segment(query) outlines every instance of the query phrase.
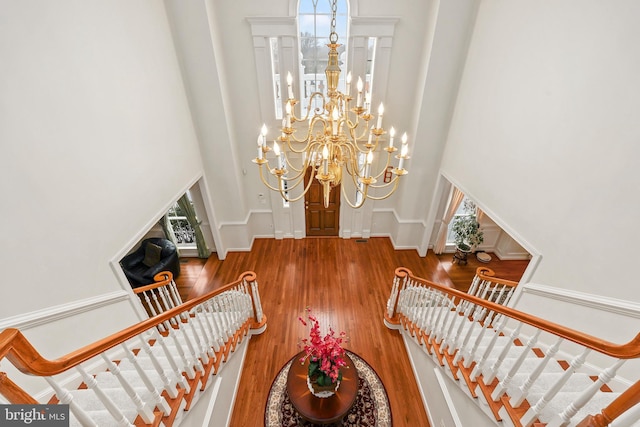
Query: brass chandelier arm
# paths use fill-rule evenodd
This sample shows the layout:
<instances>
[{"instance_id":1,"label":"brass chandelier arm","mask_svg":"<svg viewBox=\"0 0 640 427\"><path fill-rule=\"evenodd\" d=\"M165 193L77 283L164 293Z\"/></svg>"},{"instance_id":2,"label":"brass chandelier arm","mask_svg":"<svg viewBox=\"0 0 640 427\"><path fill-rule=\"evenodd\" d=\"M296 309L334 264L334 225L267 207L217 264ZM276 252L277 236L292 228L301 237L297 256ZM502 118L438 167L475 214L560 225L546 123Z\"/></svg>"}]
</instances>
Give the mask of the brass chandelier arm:
<instances>
[{"instance_id":1,"label":"brass chandelier arm","mask_svg":"<svg viewBox=\"0 0 640 427\"><path fill-rule=\"evenodd\" d=\"M313 92L309 97L309 101L307 107L307 112L305 117L296 117L295 112L293 107L298 101L294 99L288 100L291 104L291 116L292 122L300 122L308 120L312 110L313 99L316 97L320 97L322 100L322 110L318 107L313 109L314 113L313 112L314 116L321 114L325 107L327 103L326 97L320 92Z\"/></svg>"},{"instance_id":2,"label":"brass chandelier arm","mask_svg":"<svg viewBox=\"0 0 640 427\"><path fill-rule=\"evenodd\" d=\"M315 168L312 167L311 176L306 186L300 195L296 197L292 198L287 195L282 189L278 189L283 199L290 203L295 202L301 199L305 196L309 189L313 181L313 175L315 172ZM303 178L296 183L294 187L287 189L290 190L294 188L301 182L303 182ZM280 177L279 180L280 182Z\"/></svg>"},{"instance_id":3,"label":"brass chandelier arm","mask_svg":"<svg viewBox=\"0 0 640 427\"><path fill-rule=\"evenodd\" d=\"M399 176L396 176L392 181L382 186L369 185L365 185L364 190L360 190L356 185L356 191L362 194L362 197L360 203L352 203L348 196L346 192L345 186L342 187L342 193L347 204L352 208L356 209L361 207L366 199L376 200L378 201L386 199L392 195L395 191L399 183ZM386 187L393 184L393 188L389 192L383 196L373 196L369 194L369 189L372 188L376 189Z\"/></svg>"},{"instance_id":4,"label":"brass chandelier arm","mask_svg":"<svg viewBox=\"0 0 640 427\"><path fill-rule=\"evenodd\" d=\"M312 178L302 192L300 196L292 198L287 195L282 188L281 183L284 179L280 176L277 176L278 182L280 188L277 188L269 184L269 183L265 178L263 172L262 164L260 164L259 167L261 182L262 180L263 184L273 191L279 192L282 198L288 202L294 202L300 200L307 192L312 182ZM304 179L299 179L295 184L287 189L288 192L296 188ZM315 169L311 172L314 173Z\"/></svg>"},{"instance_id":5,"label":"brass chandelier arm","mask_svg":"<svg viewBox=\"0 0 640 427\"><path fill-rule=\"evenodd\" d=\"M289 159L287 155L286 150L284 153L285 161L288 170L292 170L296 172L295 176L291 177L288 177L289 180L294 180L301 176L303 171L307 168L304 167L307 166L308 160L304 161L301 168L296 168L293 163Z\"/></svg>"},{"instance_id":6,"label":"brass chandelier arm","mask_svg":"<svg viewBox=\"0 0 640 427\"><path fill-rule=\"evenodd\" d=\"M269 183L265 178L263 174L263 164L259 164L259 172L261 180L265 186L266 186L271 190L275 191L280 192L280 189L272 186ZM267 165L267 170L268 168L268 163L266 163Z\"/></svg>"},{"instance_id":7,"label":"brass chandelier arm","mask_svg":"<svg viewBox=\"0 0 640 427\"><path fill-rule=\"evenodd\" d=\"M349 132L351 136L351 140L355 142L355 145L358 145L358 141L363 141L367 133L371 131L368 124L369 120L367 119L363 119L366 125L362 127L362 131L361 135L357 136L357 128L359 125L359 117L358 115L355 123L348 121L348 125ZM352 127L349 123L353 123Z\"/></svg>"},{"instance_id":8,"label":"brass chandelier arm","mask_svg":"<svg viewBox=\"0 0 640 427\"><path fill-rule=\"evenodd\" d=\"M367 198L367 191L366 187L364 192L362 192L358 189L357 191L363 194L363 196L360 202L361 203L352 203L347 194L346 193L345 186L342 186L342 193L345 200L350 207L356 209L360 208L363 204L364 202Z\"/></svg>"},{"instance_id":9,"label":"brass chandelier arm","mask_svg":"<svg viewBox=\"0 0 640 427\"><path fill-rule=\"evenodd\" d=\"M377 197L375 196L367 195L366 198L373 200L383 200L389 197L394 193L397 188L399 181L398 177L396 176L391 182L385 185L386 186L391 185L389 184L394 183L393 187L386 195ZM375 188L382 188L382 186L377 187L373 186L370 187Z\"/></svg>"}]
</instances>

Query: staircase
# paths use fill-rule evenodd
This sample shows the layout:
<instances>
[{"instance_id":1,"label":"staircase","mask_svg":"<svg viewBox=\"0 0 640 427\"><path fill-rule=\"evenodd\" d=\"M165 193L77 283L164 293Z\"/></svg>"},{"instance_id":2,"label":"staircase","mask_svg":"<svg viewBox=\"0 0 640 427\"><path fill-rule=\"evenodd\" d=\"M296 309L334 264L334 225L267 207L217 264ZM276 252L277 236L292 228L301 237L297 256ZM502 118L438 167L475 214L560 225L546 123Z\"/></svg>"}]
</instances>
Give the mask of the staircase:
<instances>
[{"instance_id":1,"label":"staircase","mask_svg":"<svg viewBox=\"0 0 640 427\"><path fill-rule=\"evenodd\" d=\"M617 427L640 425L640 381L634 377L635 384L615 376L618 370L627 360L640 358L640 333L629 344L617 345L544 320L507 307L516 283L494 278L490 269L479 268L468 294L413 276L408 269L397 268L385 315L385 325L402 333L412 360L428 359L433 365L414 363L414 372L419 383L424 382L430 366L435 366L435 377L445 390L450 383L458 387L458 406L473 406L476 412L484 415L484 420L477 420L473 425L536 426L570 426L591 427L612 425ZM454 406L455 396L447 396L447 405ZM446 423L431 419L433 427ZM432 382L420 387L435 387ZM454 424L465 424L454 418Z\"/></svg>"},{"instance_id":2,"label":"staircase","mask_svg":"<svg viewBox=\"0 0 640 427\"><path fill-rule=\"evenodd\" d=\"M156 283L135 290L151 318L55 360L45 360L31 345L18 329L8 329L0 333L0 362L5 370L9 361L18 371L10 377L6 372L0 373L0 394L11 404L69 404L71 426L178 426L188 417L189 412L200 399L208 399L211 407L220 387L219 373L230 361L239 347L244 346L252 334L260 333L266 329L266 319L262 310L255 273L245 271L237 281L196 299L182 303L170 273L164 272L156 276ZM47 382L50 397L40 402L19 385L25 379L20 376L37 376Z\"/></svg>"}]
</instances>

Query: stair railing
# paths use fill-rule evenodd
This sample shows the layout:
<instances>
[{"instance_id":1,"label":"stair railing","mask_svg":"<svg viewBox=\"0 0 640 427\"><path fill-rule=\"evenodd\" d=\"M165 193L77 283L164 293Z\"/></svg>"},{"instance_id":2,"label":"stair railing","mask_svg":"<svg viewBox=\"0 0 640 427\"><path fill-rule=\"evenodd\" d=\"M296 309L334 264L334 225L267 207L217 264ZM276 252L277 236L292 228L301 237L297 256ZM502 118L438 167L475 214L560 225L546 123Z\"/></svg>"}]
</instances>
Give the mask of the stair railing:
<instances>
[{"instance_id":1,"label":"stair railing","mask_svg":"<svg viewBox=\"0 0 640 427\"><path fill-rule=\"evenodd\" d=\"M180 295L175 282L173 279L173 274L169 271L163 271L154 276L154 283L132 289L133 291L140 299L141 303L149 316L152 317L158 314L181 305L183 301Z\"/></svg>"},{"instance_id":2,"label":"stair railing","mask_svg":"<svg viewBox=\"0 0 640 427\"><path fill-rule=\"evenodd\" d=\"M510 414L516 425L529 426L541 421L549 426L575 425L575 417L587 403L596 402L595 397L609 399L600 415L595 416L599 422L606 420L606 424L592 424L599 427L608 425L617 417L623 418L626 411L640 401L638 383L622 394L602 392L613 378L625 360L640 358L640 333L627 344L616 344L505 306L511 296L503 297L504 293L512 291L512 286L494 289L484 281L493 283L502 281L478 270L469 294L413 276L410 270L401 267L396 269L391 292L385 311L385 324L392 329L403 329L422 345L426 353L436 356L441 366L449 366L455 380L461 373L475 397L475 389L480 388L497 420L501 420L502 409ZM588 375L583 367L589 353L598 353L614 359L612 364L597 375ZM562 342L572 342L584 350L562 368L562 362L554 358ZM532 386L544 372L554 383L532 393ZM550 343L546 351L539 349L538 340L543 332ZM587 384L577 390L567 391L586 378ZM530 335L524 336L522 330L529 331L534 328ZM526 364L528 369L520 368Z\"/></svg>"},{"instance_id":3,"label":"stair railing","mask_svg":"<svg viewBox=\"0 0 640 427\"><path fill-rule=\"evenodd\" d=\"M207 294L165 310L148 319L54 360L45 359L18 329L10 328L0 332L0 363L10 363L17 369L16 376L20 373L45 379L53 391L49 402L39 402L19 384L21 378L11 379L6 372L0 372L0 394L10 403L18 404L55 403L67 403L73 416L82 426L113 425L157 425L160 421L169 426L190 406L196 395L205 389L209 376L217 372L244 336L262 332L266 327L266 318L262 311L255 272L244 272L238 280ZM83 384L82 390L69 389L56 375L77 372ZM165 298L168 302L172 280L170 273L162 278L166 283L154 287L166 288ZM96 395L88 405L84 405L86 398L78 400L77 393L91 391ZM96 366L99 359L104 367L99 373L90 373L86 365ZM109 387L103 386L99 376L109 374ZM125 365L130 369L126 379L121 370ZM118 383L113 394L109 392L114 383ZM175 303L175 295L169 298ZM126 401L123 409L122 398Z\"/></svg>"}]
</instances>

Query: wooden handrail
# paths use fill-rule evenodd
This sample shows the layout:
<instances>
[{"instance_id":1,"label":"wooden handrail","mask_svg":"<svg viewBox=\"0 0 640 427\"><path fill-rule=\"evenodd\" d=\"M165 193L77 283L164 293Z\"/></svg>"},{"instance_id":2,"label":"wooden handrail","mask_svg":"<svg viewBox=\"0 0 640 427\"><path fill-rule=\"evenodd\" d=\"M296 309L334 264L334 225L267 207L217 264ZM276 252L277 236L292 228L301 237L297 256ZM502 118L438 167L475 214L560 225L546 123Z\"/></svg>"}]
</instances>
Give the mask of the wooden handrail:
<instances>
[{"instance_id":1,"label":"wooden handrail","mask_svg":"<svg viewBox=\"0 0 640 427\"><path fill-rule=\"evenodd\" d=\"M483 280L489 281L493 283L500 284L511 287L516 287L518 284L518 282L508 280L495 277L495 273L491 268L479 266L476 270L476 276Z\"/></svg>"},{"instance_id":2,"label":"wooden handrail","mask_svg":"<svg viewBox=\"0 0 640 427\"><path fill-rule=\"evenodd\" d=\"M249 271L241 274L238 280L197 298L190 300L179 306L162 313L154 317L131 326L125 329L54 360L49 360L41 356L38 352L18 329L8 328L0 333L0 360L6 357L18 369L23 373L30 375L43 376L51 376L61 373L110 349L182 313L189 310L215 296L234 287L246 280L250 282L256 280L256 273Z\"/></svg>"},{"instance_id":3,"label":"wooden handrail","mask_svg":"<svg viewBox=\"0 0 640 427\"><path fill-rule=\"evenodd\" d=\"M151 290L168 285L173 281L173 274L169 271L164 271L159 273L154 276L154 283L132 289L135 294L139 294L149 290Z\"/></svg>"},{"instance_id":4,"label":"wooden handrail","mask_svg":"<svg viewBox=\"0 0 640 427\"><path fill-rule=\"evenodd\" d=\"M402 279L408 277L414 280L425 284L457 298L464 299L485 307L496 312L517 320L601 353L619 359L630 359L640 357L640 333L627 343L623 344L616 344L575 330L517 310L479 298L451 288L414 276L410 270L404 267L400 267L395 270L396 276Z\"/></svg>"},{"instance_id":5,"label":"wooden handrail","mask_svg":"<svg viewBox=\"0 0 640 427\"><path fill-rule=\"evenodd\" d=\"M577 427L606 427L614 420L640 402L640 380L626 390L606 407L602 410L600 414L588 416L577 425Z\"/></svg>"}]
</instances>

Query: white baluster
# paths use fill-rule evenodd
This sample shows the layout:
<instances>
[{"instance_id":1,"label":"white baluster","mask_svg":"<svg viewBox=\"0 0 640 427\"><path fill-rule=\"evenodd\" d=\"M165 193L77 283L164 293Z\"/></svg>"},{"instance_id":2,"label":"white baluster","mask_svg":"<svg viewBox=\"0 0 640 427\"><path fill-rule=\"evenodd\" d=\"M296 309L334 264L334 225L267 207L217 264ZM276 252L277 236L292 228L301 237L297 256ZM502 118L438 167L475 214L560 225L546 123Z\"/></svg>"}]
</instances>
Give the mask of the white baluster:
<instances>
[{"instance_id":1,"label":"white baluster","mask_svg":"<svg viewBox=\"0 0 640 427\"><path fill-rule=\"evenodd\" d=\"M485 335L491 323L491 320L495 314L493 311L490 311L484 320L481 330L474 340L474 343L471 349L467 351L465 345L461 351L464 361L463 365L466 369L470 368L474 360L475 355L479 346L482 342Z\"/></svg>"},{"instance_id":2,"label":"white baluster","mask_svg":"<svg viewBox=\"0 0 640 427\"><path fill-rule=\"evenodd\" d=\"M484 352L474 367L470 375L471 381L476 381L477 376L483 371L490 355L492 353L498 338L501 336L503 330L506 325L507 321L507 317L502 317L498 324L497 328L495 330L490 342L486 348Z\"/></svg>"},{"instance_id":3,"label":"white baluster","mask_svg":"<svg viewBox=\"0 0 640 427\"><path fill-rule=\"evenodd\" d=\"M453 311L451 305L452 304L448 297L445 294L441 293L440 300L440 308L433 324L432 337L433 335L433 341L437 343L441 342L444 335L444 330L446 326L449 316Z\"/></svg>"},{"instance_id":4,"label":"white baluster","mask_svg":"<svg viewBox=\"0 0 640 427\"><path fill-rule=\"evenodd\" d=\"M129 348L126 342L123 342L121 345L125 351L125 355L134 368L141 379L151 394L153 400L159 408L167 414L171 413L170 412L170 408L167 402L162 398L160 394L151 380L148 376L147 372L140 366L136 359L135 355Z\"/></svg>"},{"instance_id":5,"label":"white baluster","mask_svg":"<svg viewBox=\"0 0 640 427\"><path fill-rule=\"evenodd\" d=\"M136 407L139 414L146 424L152 423L154 418L153 407L143 401L128 381L122 374L121 370L119 368L105 353L101 353L102 358L106 363L108 368L112 375L114 375L126 393L130 398Z\"/></svg>"},{"instance_id":6,"label":"white baluster","mask_svg":"<svg viewBox=\"0 0 640 427\"><path fill-rule=\"evenodd\" d=\"M150 290L148 291L144 291L150 293L152 302L152 312L154 316L158 313L162 313L164 311L163 308L158 300L157 296L157 292L154 290Z\"/></svg>"},{"instance_id":7,"label":"white baluster","mask_svg":"<svg viewBox=\"0 0 640 427\"><path fill-rule=\"evenodd\" d=\"M142 336L138 336L141 345L141 349L150 359L157 373L163 384L164 389L170 398L175 399L178 395L177 386L180 382L178 378L182 379L182 376L177 367L173 358L167 358L173 370L172 371L175 376L173 381L166 375L165 370L148 343ZM160 342L156 341L157 345L161 346ZM157 405L160 406L164 406L169 407L165 405ZM149 390L153 393L153 390Z\"/></svg>"},{"instance_id":8,"label":"white baluster","mask_svg":"<svg viewBox=\"0 0 640 427\"><path fill-rule=\"evenodd\" d=\"M479 305L473 303L469 303L466 308L461 319L460 319L456 333L451 342L449 353L452 356L455 350L465 346L468 342L476 324L476 320L477 316L482 314L483 310L478 310ZM463 332L465 327L467 328L467 332L464 337L461 346L458 346L458 341ZM457 364L462 355L460 350L454 359L454 364ZM485 295L487 287L482 294Z\"/></svg>"},{"instance_id":9,"label":"white baluster","mask_svg":"<svg viewBox=\"0 0 640 427\"><path fill-rule=\"evenodd\" d=\"M256 308L255 318L259 321L261 321L263 317L263 313L257 280L252 282L251 283L251 290L253 297L253 301Z\"/></svg>"},{"instance_id":10,"label":"white baluster","mask_svg":"<svg viewBox=\"0 0 640 427\"><path fill-rule=\"evenodd\" d=\"M443 293L439 291L434 289L432 292L433 304L432 309L426 321L425 330L428 335L433 338L439 322L445 309L443 306L447 301L446 297Z\"/></svg>"},{"instance_id":11,"label":"white baluster","mask_svg":"<svg viewBox=\"0 0 640 427\"><path fill-rule=\"evenodd\" d=\"M69 391L62 387L51 377L44 377L54 391L61 404L68 404L70 410L83 427L98 427L95 421L81 408L73 400L73 396L69 392Z\"/></svg>"},{"instance_id":12,"label":"white baluster","mask_svg":"<svg viewBox=\"0 0 640 427\"><path fill-rule=\"evenodd\" d=\"M96 395L110 414L111 414L118 425L130 427L134 427L115 404L104 392L99 386L94 377L88 374L81 365L77 365L76 368L80 373L85 383Z\"/></svg>"},{"instance_id":13,"label":"white baluster","mask_svg":"<svg viewBox=\"0 0 640 427\"><path fill-rule=\"evenodd\" d=\"M506 391L512 379L520 369L524 360L532 354L531 351L538 339L541 332L539 328L534 335L528 340L525 347L512 366L507 374L495 388L491 396L494 401L498 401L500 398Z\"/></svg>"},{"instance_id":14,"label":"white baluster","mask_svg":"<svg viewBox=\"0 0 640 427\"><path fill-rule=\"evenodd\" d=\"M426 288L424 297L425 303L424 310L420 318L419 323L419 328L425 332L428 327L428 320L435 307L434 291L430 288Z\"/></svg>"},{"instance_id":15,"label":"white baluster","mask_svg":"<svg viewBox=\"0 0 640 427\"><path fill-rule=\"evenodd\" d=\"M214 299L214 303L216 307L218 314L218 318L222 326L222 329L224 333L224 338L225 344L232 336L229 331L231 330L227 313L222 299L220 295Z\"/></svg>"},{"instance_id":16,"label":"white baluster","mask_svg":"<svg viewBox=\"0 0 640 427\"><path fill-rule=\"evenodd\" d=\"M174 300L173 296L170 291L170 290L171 289L166 286L164 287L158 288L160 294L164 304L165 304L166 310L164 311L167 311L173 308L177 307L177 305ZM184 319L187 314L188 313L184 312L182 313L181 314Z\"/></svg>"},{"instance_id":17,"label":"white baluster","mask_svg":"<svg viewBox=\"0 0 640 427\"><path fill-rule=\"evenodd\" d=\"M517 327L513 330L509 337L510 338L508 344L504 346L501 352L496 360L490 368L486 370L483 370L483 377L485 384L490 384L496 376L497 372L507 355L510 349L515 345L514 340L518 337L522 324L523 323L518 323Z\"/></svg>"},{"instance_id":18,"label":"white baluster","mask_svg":"<svg viewBox=\"0 0 640 427\"><path fill-rule=\"evenodd\" d=\"M476 291L481 281L480 277L476 274L472 280L472 282L467 292L468 295L472 295L476 296Z\"/></svg>"},{"instance_id":19,"label":"white baluster","mask_svg":"<svg viewBox=\"0 0 640 427\"><path fill-rule=\"evenodd\" d=\"M182 370L184 371L188 379L194 379L196 370L195 365L186 355L182 344L175 329L171 328L168 331L168 336L172 341L175 348L182 362L183 366ZM178 329L182 335L183 334L181 329Z\"/></svg>"},{"instance_id":20,"label":"white baluster","mask_svg":"<svg viewBox=\"0 0 640 427\"><path fill-rule=\"evenodd\" d=\"M510 400L512 407L519 407L527 397L529 391L531 387L544 370L548 363L558 351L563 340L563 338L559 338L547 351L544 357L536 367L533 372L529 375L523 384L511 395Z\"/></svg>"},{"instance_id":21,"label":"white baluster","mask_svg":"<svg viewBox=\"0 0 640 427\"><path fill-rule=\"evenodd\" d=\"M176 356L170 349L166 342L167 339L156 330L153 331L155 341L154 345L159 345L171 367L172 372L176 374L176 379L182 388L189 392L190 388L182 373L186 372L188 377L190 371L193 379L193 371L190 369L182 351L181 347L176 348L178 354L177 356L181 362L182 368L181 368L176 361ZM175 395L170 394L170 398L175 398Z\"/></svg>"},{"instance_id":22,"label":"white baluster","mask_svg":"<svg viewBox=\"0 0 640 427\"><path fill-rule=\"evenodd\" d=\"M563 373L557 382L525 413L521 420L522 427L530 427L545 407L561 389L564 384L568 381L578 368L582 366L591 350L586 347L583 352L571 361L568 368Z\"/></svg>"},{"instance_id":23,"label":"white baluster","mask_svg":"<svg viewBox=\"0 0 640 427\"><path fill-rule=\"evenodd\" d=\"M203 366L194 346L192 336L191 338L187 332L187 326L183 324L176 330L174 330L174 336L176 336L176 340L178 343L180 342L177 336L179 334L187 348L189 357L187 360L189 360L190 367L197 371L203 372L204 370ZM192 324L189 320L185 323L192 328Z\"/></svg>"},{"instance_id":24,"label":"white baluster","mask_svg":"<svg viewBox=\"0 0 640 427\"><path fill-rule=\"evenodd\" d=\"M196 307L195 315L195 319L198 323L199 327L202 332L204 336L204 347L206 351L210 358L214 358L215 355L212 344L214 340L213 335L210 324L208 323L205 304L204 303Z\"/></svg>"},{"instance_id":25,"label":"white baluster","mask_svg":"<svg viewBox=\"0 0 640 427\"><path fill-rule=\"evenodd\" d=\"M183 304L183 301L181 297L177 288L177 286L173 278L169 285L170 292L173 297L173 300L176 306Z\"/></svg>"},{"instance_id":26,"label":"white baluster","mask_svg":"<svg viewBox=\"0 0 640 427\"><path fill-rule=\"evenodd\" d=\"M587 403L593 398L600 389L602 385L607 384L615 375L617 371L625 362L625 360L621 359L617 361L610 367L601 372L596 381L595 381L576 399L560 414L553 418L547 425L549 427L559 427L566 426L574 415Z\"/></svg>"},{"instance_id":27,"label":"white baluster","mask_svg":"<svg viewBox=\"0 0 640 427\"><path fill-rule=\"evenodd\" d=\"M220 350L220 346L223 345L222 338L222 333L216 321L214 308L211 300L207 300L205 304L207 308L207 319L212 329L213 342L212 343L215 352L218 352Z\"/></svg>"},{"instance_id":28,"label":"white baluster","mask_svg":"<svg viewBox=\"0 0 640 427\"><path fill-rule=\"evenodd\" d=\"M224 317L221 312L217 297L209 300L211 306L213 310L214 317L213 318L219 332L219 337L222 347L225 344L229 337L227 334L227 330L226 326L224 322Z\"/></svg>"},{"instance_id":29,"label":"white baluster","mask_svg":"<svg viewBox=\"0 0 640 427\"><path fill-rule=\"evenodd\" d=\"M196 359L202 362L208 360L208 350L207 339L203 340L201 335L206 332L203 330L198 330L195 319L196 319L197 315L196 311L198 307L195 307L192 312L193 316L187 316L187 322L183 324L184 331L185 335L189 336L192 341L195 341L194 354L196 354ZM190 336L187 330L187 326L191 332ZM199 369L204 370L203 366L201 364Z\"/></svg>"},{"instance_id":30,"label":"white baluster","mask_svg":"<svg viewBox=\"0 0 640 427\"><path fill-rule=\"evenodd\" d=\"M235 292L230 292L228 295L230 306L231 313L233 320L234 328L234 332L240 329L242 323L240 313L241 315L241 308L239 304L239 300L238 293L237 289Z\"/></svg>"},{"instance_id":31,"label":"white baluster","mask_svg":"<svg viewBox=\"0 0 640 427\"><path fill-rule=\"evenodd\" d=\"M391 293L387 303L387 314L390 319L394 316L394 308L396 305L396 301L398 297L399 278L396 276L394 276Z\"/></svg>"},{"instance_id":32,"label":"white baluster","mask_svg":"<svg viewBox=\"0 0 640 427\"><path fill-rule=\"evenodd\" d=\"M440 352L442 355L447 348L452 347L448 354L453 354L458 337L465 323L466 316L473 307L470 303L466 305L464 300L459 302L451 317L451 320L443 342L440 348Z\"/></svg>"},{"instance_id":33,"label":"white baluster","mask_svg":"<svg viewBox=\"0 0 640 427\"><path fill-rule=\"evenodd\" d=\"M485 326L478 321L484 317L484 308L481 310L473 310L470 323L462 343L453 361L454 365L459 363L460 359L471 353L468 349L469 341L479 326L481 329L478 335L484 334Z\"/></svg>"},{"instance_id":34,"label":"white baluster","mask_svg":"<svg viewBox=\"0 0 640 427\"><path fill-rule=\"evenodd\" d=\"M152 291L146 290L148 291L143 291L143 296L148 308L151 313L151 316L154 317L158 314L157 313L149 297L149 293Z\"/></svg>"}]
</instances>

